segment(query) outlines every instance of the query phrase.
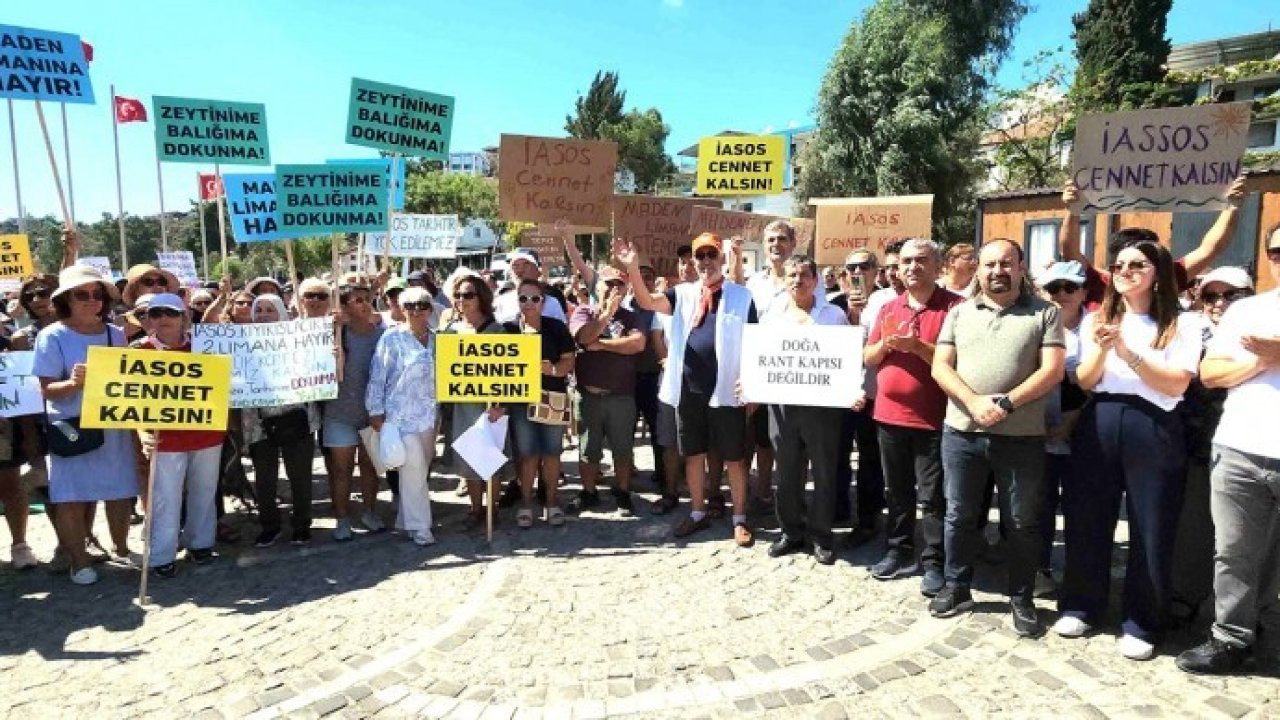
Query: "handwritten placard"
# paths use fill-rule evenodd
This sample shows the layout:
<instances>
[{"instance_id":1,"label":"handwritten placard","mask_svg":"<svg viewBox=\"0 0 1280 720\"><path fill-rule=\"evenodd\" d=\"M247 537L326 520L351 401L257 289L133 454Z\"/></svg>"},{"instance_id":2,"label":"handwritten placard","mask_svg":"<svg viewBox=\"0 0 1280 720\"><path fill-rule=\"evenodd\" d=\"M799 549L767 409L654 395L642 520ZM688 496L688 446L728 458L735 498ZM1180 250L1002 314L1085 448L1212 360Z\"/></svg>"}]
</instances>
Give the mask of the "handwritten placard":
<instances>
[{"instance_id":1,"label":"handwritten placard","mask_svg":"<svg viewBox=\"0 0 1280 720\"><path fill-rule=\"evenodd\" d=\"M230 405L236 408L271 407L295 403L334 399L337 395L336 361L333 343L333 327L331 318L311 318L278 323L234 324L199 324L192 328L194 352L232 356L232 369Z\"/></svg>"},{"instance_id":2,"label":"handwritten placard","mask_svg":"<svg viewBox=\"0 0 1280 720\"><path fill-rule=\"evenodd\" d=\"M113 278L113 273L110 263L110 258L105 256L90 256L88 257L81 257L77 259L76 264L91 267L98 271L103 277L109 279Z\"/></svg>"},{"instance_id":3,"label":"handwritten placard","mask_svg":"<svg viewBox=\"0 0 1280 720\"><path fill-rule=\"evenodd\" d=\"M1243 154L1246 149L1251 103L1235 102L1151 110L1085 115L1078 122L1074 143L1072 177L1080 193L1075 209L1085 214L1154 210L1186 212L1220 209L1225 206L1227 189L1241 172Z\"/></svg>"},{"instance_id":4,"label":"handwritten placard","mask_svg":"<svg viewBox=\"0 0 1280 720\"><path fill-rule=\"evenodd\" d=\"M617 144L606 141L550 138L503 134L500 141L499 158L499 211L502 220L541 223L554 223L562 218L572 225L607 228L610 224L610 207L617 164Z\"/></svg>"},{"instance_id":5,"label":"handwritten placard","mask_svg":"<svg viewBox=\"0 0 1280 720\"><path fill-rule=\"evenodd\" d=\"M390 257L453 258L457 253L457 245L462 236L462 228L457 215L397 214L392 219ZM366 233L366 251L376 255L382 254L388 236L386 232Z\"/></svg>"},{"instance_id":6,"label":"handwritten placard","mask_svg":"<svg viewBox=\"0 0 1280 720\"><path fill-rule=\"evenodd\" d=\"M677 277L677 248L690 242L694 234L689 231L693 209L703 207L718 208L720 203L716 200L634 195L615 195L613 199L613 211L615 234L632 242L642 261L652 265L657 276L672 278Z\"/></svg>"},{"instance_id":7,"label":"handwritten placard","mask_svg":"<svg viewBox=\"0 0 1280 720\"><path fill-rule=\"evenodd\" d=\"M816 259L820 265L841 265L850 251L861 249L881 251L890 244L912 237L930 238L932 230L932 194L894 197L812 199L809 204L817 206L815 252Z\"/></svg>"},{"instance_id":8,"label":"handwritten placard","mask_svg":"<svg viewBox=\"0 0 1280 720\"><path fill-rule=\"evenodd\" d=\"M531 249L536 252L543 267L563 266L568 263L562 238L550 228L545 226L540 226L536 228L522 230L519 237L519 247Z\"/></svg>"},{"instance_id":9,"label":"handwritten placard","mask_svg":"<svg viewBox=\"0 0 1280 720\"><path fill-rule=\"evenodd\" d=\"M763 195L782 193L784 189L786 154L785 138L780 135L747 135L743 136L717 136L702 138L699 143L697 173L697 194L720 196Z\"/></svg>"},{"instance_id":10,"label":"handwritten placard","mask_svg":"<svg viewBox=\"0 0 1280 720\"><path fill-rule=\"evenodd\" d=\"M91 104L95 102L83 45L78 35L6 25L0 25L0 97L70 103Z\"/></svg>"},{"instance_id":11,"label":"handwritten placard","mask_svg":"<svg viewBox=\"0 0 1280 720\"><path fill-rule=\"evenodd\" d=\"M185 287L198 287L201 283L196 267L193 252L184 250L171 252L157 252L157 262L160 267L173 273Z\"/></svg>"},{"instance_id":12,"label":"handwritten placard","mask_svg":"<svg viewBox=\"0 0 1280 720\"><path fill-rule=\"evenodd\" d=\"M43 394L39 379L33 375L34 350L12 352L0 353L0 417L9 418L43 413L45 411Z\"/></svg>"},{"instance_id":13,"label":"handwritten placard","mask_svg":"<svg viewBox=\"0 0 1280 720\"><path fill-rule=\"evenodd\" d=\"M747 245L763 245L764 229L772 222L781 220L790 223L796 232L796 249L809 247L813 238L813 223L803 218L790 218L772 215L735 211L710 207L694 206L690 211L689 240L704 232L711 232L725 239L739 235Z\"/></svg>"}]
</instances>

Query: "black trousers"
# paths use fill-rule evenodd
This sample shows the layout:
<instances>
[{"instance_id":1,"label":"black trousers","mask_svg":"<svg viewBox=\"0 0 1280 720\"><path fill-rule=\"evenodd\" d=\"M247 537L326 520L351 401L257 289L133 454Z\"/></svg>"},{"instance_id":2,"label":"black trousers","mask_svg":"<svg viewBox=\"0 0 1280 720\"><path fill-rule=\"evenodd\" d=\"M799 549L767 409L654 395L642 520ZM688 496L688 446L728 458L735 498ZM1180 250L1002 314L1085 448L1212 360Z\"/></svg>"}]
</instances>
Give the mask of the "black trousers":
<instances>
[{"instance_id":1,"label":"black trousers","mask_svg":"<svg viewBox=\"0 0 1280 720\"><path fill-rule=\"evenodd\" d=\"M941 454L941 431L889 425L881 423L878 428L880 453L885 479L888 519L885 527L889 551L914 558L915 548L916 512L920 508L920 525L924 543L920 559L923 565L941 570L944 563L944 521L946 509Z\"/></svg>"},{"instance_id":2,"label":"black trousers","mask_svg":"<svg viewBox=\"0 0 1280 720\"><path fill-rule=\"evenodd\" d=\"M657 423L658 408L659 404L658 395L661 373L637 373L634 396L638 413L642 416L649 433L654 459L654 468L653 481L661 488L665 488L665 467L663 461L663 454L664 448L658 440Z\"/></svg>"},{"instance_id":3,"label":"black trousers","mask_svg":"<svg viewBox=\"0 0 1280 720\"><path fill-rule=\"evenodd\" d=\"M295 530L310 529L311 520L312 488L312 462L315 450L314 437L309 433L302 433L281 444L269 436L249 446L249 453L254 466L257 489L260 524L264 530L280 530L281 522L276 491L281 458L290 484L292 500L291 529Z\"/></svg>"},{"instance_id":4,"label":"black trousers","mask_svg":"<svg viewBox=\"0 0 1280 720\"><path fill-rule=\"evenodd\" d=\"M841 419L842 430L837 451L837 484L838 488L837 505L837 519L853 518L855 500L849 494L854 482L854 474L849 459L855 445L860 453L856 475L856 511L857 522L860 527L871 528L882 510L886 507L885 486L875 420L873 420L874 403L870 401L862 412L846 411Z\"/></svg>"},{"instance_id":5,"label":"black trousers","mask_svg":"<svg viewBox=\"0 0 1280 720\"><path fill-rule=\"evenodd\" d=\"M837 453L845 410L838 408L770 405L768 409L770 434L778 469L775 505L777 515L784 537L795 540L810 540L816 545L827 548L833 547L832 527L836 511L837 477ZM805 502L805 489L810 465L814 486L814 495L811 503Z\"/></svg>"}]
</instances>

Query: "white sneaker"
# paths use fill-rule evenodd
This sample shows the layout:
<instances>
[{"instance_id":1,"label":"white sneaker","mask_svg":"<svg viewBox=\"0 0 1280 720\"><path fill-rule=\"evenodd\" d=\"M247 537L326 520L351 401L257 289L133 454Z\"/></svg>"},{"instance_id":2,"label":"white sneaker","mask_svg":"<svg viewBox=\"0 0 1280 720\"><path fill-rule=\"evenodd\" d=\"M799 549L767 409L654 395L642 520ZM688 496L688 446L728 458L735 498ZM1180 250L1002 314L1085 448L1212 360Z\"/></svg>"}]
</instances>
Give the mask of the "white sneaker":
<instances>
[{"instance_id":1,"label":"white sneaker","mask_svg":"<svg viewBox=\"0 0 1280 720\"><path fill-rule=\"evenodd\" d=\"M1117 642L1117 648L1121 655L1132 660L1147 660L1152 658L1155 653L1155 646L1135 636L1124 634Z\"/></svg>"},{"instance_id":2,"label":"white sneaker","mask_svg":"<svg viewBox=\"0 0 1280 720\"><path fill-rule=\"evenodd\" d=\"M135 569L141 569L143 566L143 557L141 553L132 551L125 555L120 555L112 554L109 562L118 566Z\"/></svg>"},{"instance_id":3,"label":"white sneaker","mask_svg":"<svg viewBox=\"0 0 1280 720\"><path fill-rule=\"evenodd\" d=\"M11 562L15 570L21 570L34 567L38 565L38 561L28 544L24 542L15 544L11 546Z\"/></svg>"},{"instance_id":4,"label":"white sneaker","mask_svg":"<svg viewBox=\"0 0 1280 720\"><path fill-rule=\"evenodd\" d=\"M1067 638L1078 638L1084 636L1092 629L1090 625L1081 619L1073 616L1065 615L1058 619L1052 627L1052 631L1059 636Z\"/></svg>"},{"instance_id":5,"label":"white sneaker","mask_svg":"<svg viewBox=\"0 0 1280 720\"><path fill-rule=\"evenodd\" d=\"M413 533L412 538L414 543L419 546L427 546L435 544L436 541L432 532L428 530L429 531L419 531Z\"/></svg>"},{"instance_id":6,"label":"white sneaker","mask_svg":"<svg viewBox=\"0 0 1280 720\"><path fill-rule=\"evenodd\" d=\"M98 575L92 566L87 566L70 573L70 579L73 584L85 586L93 584L98 581Z\"/></svg>"},{"instance_id":7,"label":"white sneaker","mask_svg":"<svg viewBox=\"0 0 1280 720\"><path fill-rule=\"evenodd\" d=\"M385 524L379 516L374 511L365 511L361 518L361 523L372 533L383 532L386 528Z\"/></svg>"}]
</instances>

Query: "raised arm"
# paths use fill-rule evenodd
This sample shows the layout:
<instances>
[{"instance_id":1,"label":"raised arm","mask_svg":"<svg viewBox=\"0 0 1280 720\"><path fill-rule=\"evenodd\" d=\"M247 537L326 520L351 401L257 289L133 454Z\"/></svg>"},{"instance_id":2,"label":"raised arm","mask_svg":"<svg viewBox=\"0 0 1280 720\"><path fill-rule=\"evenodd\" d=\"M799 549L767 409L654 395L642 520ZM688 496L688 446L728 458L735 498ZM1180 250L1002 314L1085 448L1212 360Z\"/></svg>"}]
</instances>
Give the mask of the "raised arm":
<instances>
[{"instance_id":1,"label":"raised arm","mask_svg":"<svg viewBox=\"0 0 1280 720\"><path fill-rule=\"evenodd\" d=\"M1090 259L1084 256L1080 249L1079 237L1080 233L1080 220L1079 215L1073 207L1078 198L1078 189L1073 180L1068 178L1062 194L1062 200L1067 209L1067 213L1059 230L1059 248L1060 256L1063 261L1077 261L1088 268L1092 266Z\"/></svg>"},{"instance_id":2,"label":"raised arm","mask_svg":"<svg viewBox=\"0 0 1280 720\"><path fill-rule=\"evenodd\" d=\"M588 288L593 288L596 283L596 271L586 262L577 245L567 220L562 219L555 222L555 230L560 235L566 254L570 261L573 268L583 279Z\"/></svg>"},{"instance_id":3,"label":"raised arm","mask_svg":"<svg viewBox=\"0 0 1280 720\"><path fill-rule=\"evenodd\" d=\"M742 256L743 239L736 235L729 238L726 243L725 261L728 268L728 279L736 284L742 285L744 283L745 273L743 265Z\"/></svg>"},{"instance_id":4,"label":"raised arm","mask_svg":"<svg viewBox=\"0 0 1280 720\"><path fill-rule=\"evenodd\" d=\"M639 269L637 252L630 241L618 238L614 240L613 255L616 261L624 267L636 303L641 309L671 315L673 309L665 294L651 294L646 287Z\"/></svg>"}]
</instances>

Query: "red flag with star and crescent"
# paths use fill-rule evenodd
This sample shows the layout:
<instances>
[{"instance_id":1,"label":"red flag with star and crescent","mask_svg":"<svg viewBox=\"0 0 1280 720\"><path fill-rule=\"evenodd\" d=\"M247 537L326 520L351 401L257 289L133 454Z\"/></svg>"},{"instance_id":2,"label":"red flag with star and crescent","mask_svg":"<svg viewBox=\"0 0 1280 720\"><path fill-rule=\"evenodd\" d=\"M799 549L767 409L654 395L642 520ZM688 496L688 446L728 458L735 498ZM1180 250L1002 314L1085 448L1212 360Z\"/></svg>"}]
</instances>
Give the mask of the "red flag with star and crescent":
<instances>
[{"instance_id":1,"label":"red flag with star and crescent","mask_svg":"<svg viewBox=\"0 0 1280 720\"><path fill-rule=\"evenodd\" d=\"M146 122L148 118L145 106L140 100L119 96L114 97L115 114L117 123L140 122Z\"/></svg>"},{"instance_id":2,"label":"red flag with star and crescent","mask_svg":"<svg viewBox=\"0 0 1280 720\"><path fill-rule=\"evenodd\" d=\"M199 172L198 176L200 199L202 201L215 201L219 196L224 194L222 185L217 175L212 173L207 174Z\"/></svg>"}]
</instances>

